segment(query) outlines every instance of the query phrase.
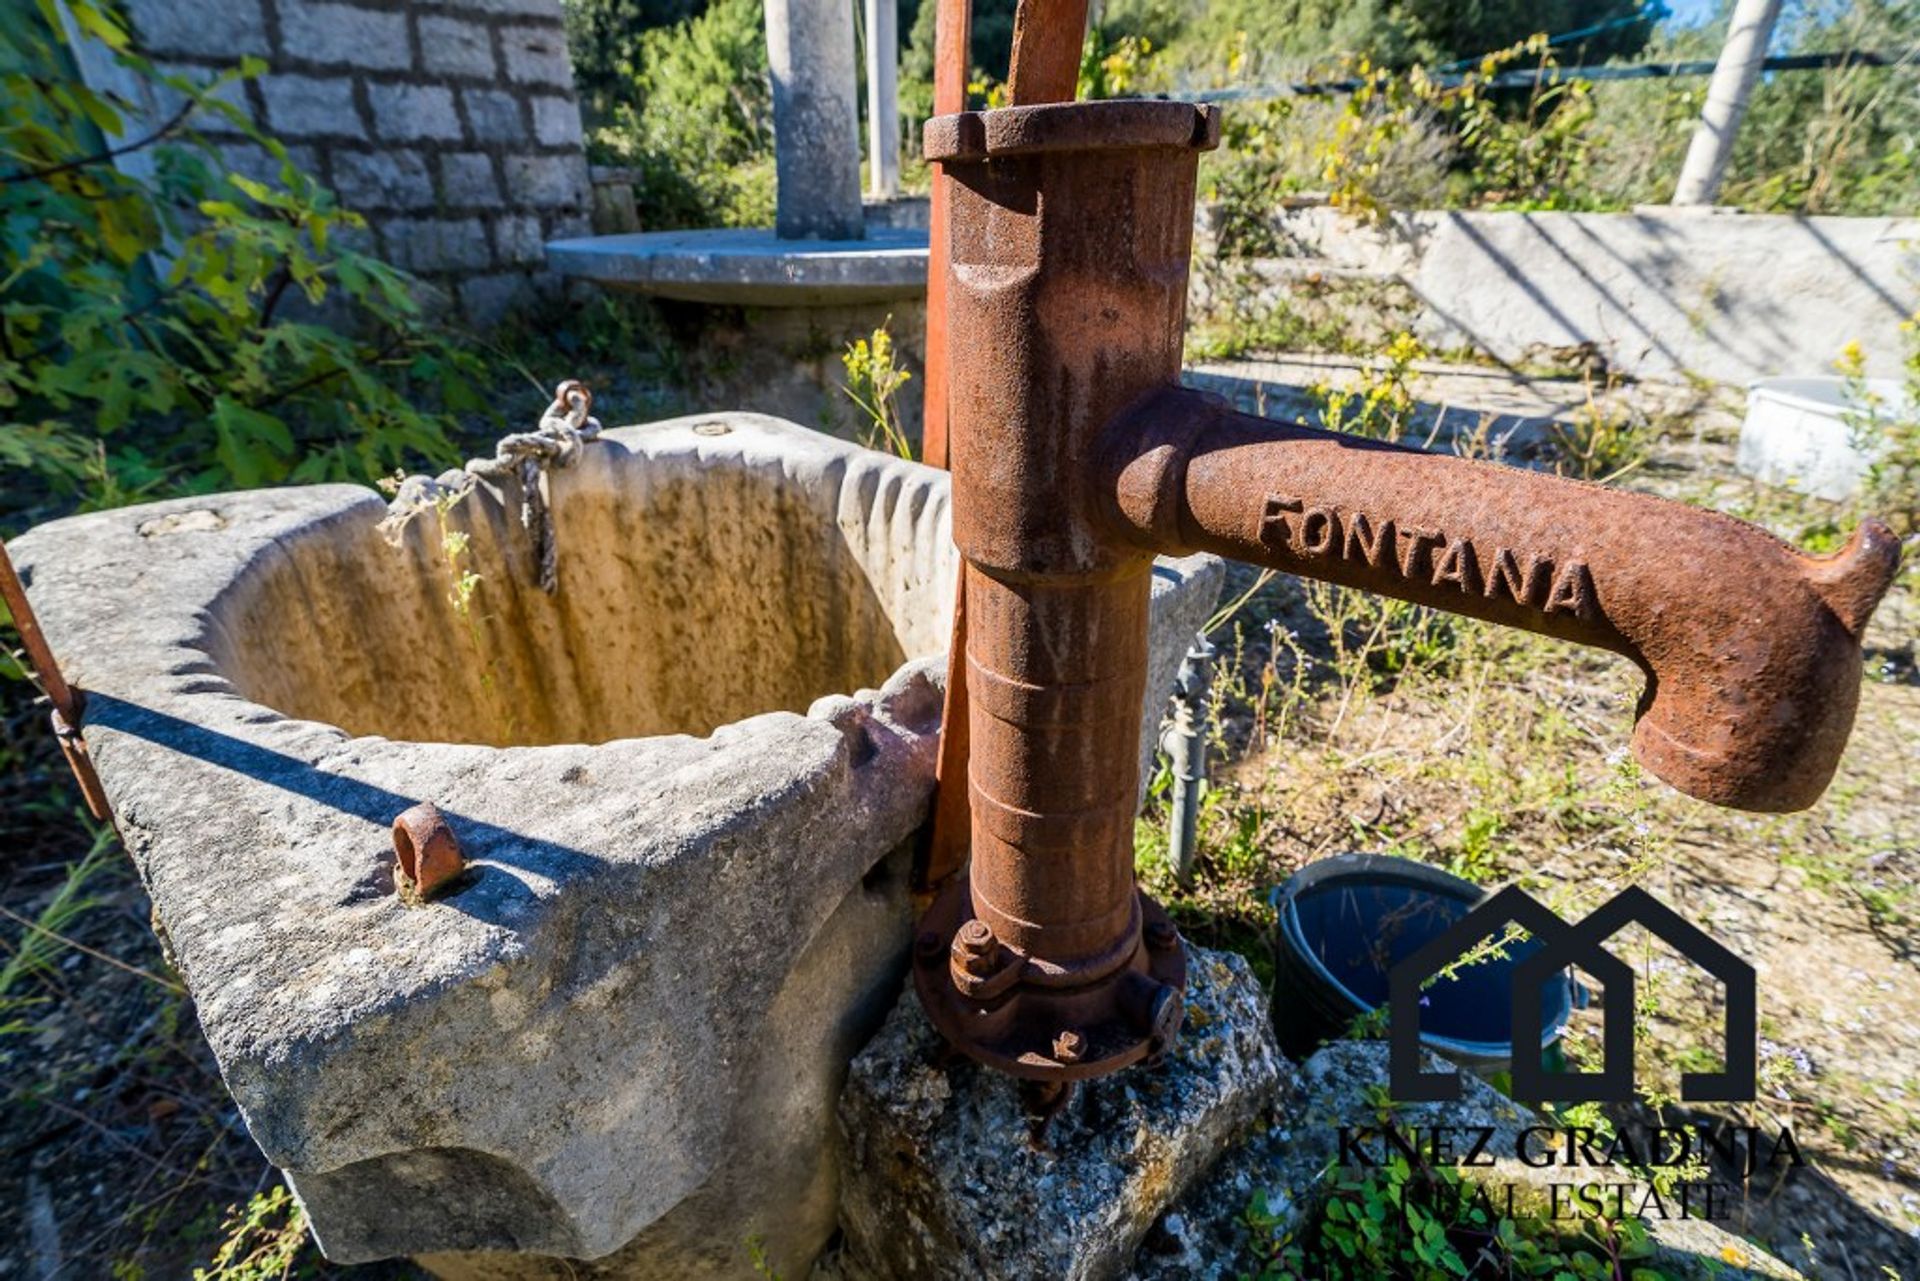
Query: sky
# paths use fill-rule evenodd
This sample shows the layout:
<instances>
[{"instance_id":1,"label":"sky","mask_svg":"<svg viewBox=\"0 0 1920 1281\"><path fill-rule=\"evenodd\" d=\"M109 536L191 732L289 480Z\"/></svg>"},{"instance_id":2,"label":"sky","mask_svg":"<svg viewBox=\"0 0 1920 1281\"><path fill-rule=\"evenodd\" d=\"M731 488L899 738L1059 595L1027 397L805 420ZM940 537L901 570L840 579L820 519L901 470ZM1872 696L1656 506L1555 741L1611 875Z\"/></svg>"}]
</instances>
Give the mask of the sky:
<instances>
[{"instance_id":1,"label":"sky","mask_svg":"<svg viewBox=\"0 0 1920 1281\"><path fill-rule=\"evenodd\" d=\"M1680 25L1697 26L1714 18L1718 6L1717 0L1666 0L1667 7L1674 13L1673 21Z\"/></svg>"}]
</instances>

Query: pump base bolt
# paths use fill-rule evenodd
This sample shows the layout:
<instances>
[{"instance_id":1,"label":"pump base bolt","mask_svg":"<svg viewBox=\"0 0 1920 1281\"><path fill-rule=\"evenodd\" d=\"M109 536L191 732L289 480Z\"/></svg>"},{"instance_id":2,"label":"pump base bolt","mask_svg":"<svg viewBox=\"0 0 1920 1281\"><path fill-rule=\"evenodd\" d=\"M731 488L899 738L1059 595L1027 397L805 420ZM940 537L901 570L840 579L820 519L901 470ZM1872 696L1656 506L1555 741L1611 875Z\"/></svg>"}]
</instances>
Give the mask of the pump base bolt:
<instances>
[{"instance_id":1,"label":"pump base bolt","mask_svg":"<svg viewBox=\"0 0 1920 1281\"><path fill-rule=\"evenodd\" d=\"M985 977L999 967L999 945L990 928L982 921L975 919L967 922L955 933L952 950L955 964L966 973L978 977Z\"/></svg>"},{"instance_id":2,"label":"pump base bolt","mask_svg":"<svg viewBox=\"0 0 1920 1281\"><path fill-rule=\"evenodd\" d=\"M395 819L392 836L396 857L395 879L397 892L404 902L420 903L436 895L465 871L465 862L456 836L442 813L430 802L423 802L408 809Z\"/></svg>"}]
</instances>

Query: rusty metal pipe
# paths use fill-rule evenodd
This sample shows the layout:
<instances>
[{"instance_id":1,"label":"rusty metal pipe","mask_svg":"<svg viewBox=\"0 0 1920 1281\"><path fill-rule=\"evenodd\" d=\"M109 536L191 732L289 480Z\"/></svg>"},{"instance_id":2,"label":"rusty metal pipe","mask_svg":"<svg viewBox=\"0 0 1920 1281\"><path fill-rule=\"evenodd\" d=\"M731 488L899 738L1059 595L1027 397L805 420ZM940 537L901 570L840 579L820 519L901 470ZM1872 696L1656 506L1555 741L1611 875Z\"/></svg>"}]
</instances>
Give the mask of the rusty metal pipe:
<instances>
[{"instance_id":1,"label":"rusty metal pipe","mask_svg":"<svg viewBox=\"0 0 1920 1281\"><path fill-rule=\"evenodd\" d=\"M1233 558L1625 654L1648 674L1631 746L1642 766L1686 794L1726 807L1763 811L1799 810L1815 802L1830 780L1853 723L1862 665L1859 635L1897 568L1898 542L1882 523L1870 519L1831 557L1809 557L1759 528L1719 514L1641 494L1239 414L1203 393L1170 387L1122 417L1103 445L1116 527L1145 549L1213 551Z\"/></svg>"},{"instance_id":2,"label":"rusty metal pipe","mask_svg":"<svg viewBox=\"0 0 1920 1281\"><path fill-rule=\"evenodd\" d=\"M964 556L971 866L931 906L922 927L953 947L918 952L915 975L930 1015L950 1039L990 1065L1033 1079L1095 1077L1158 1052L1179 1024L1185 961L1169 922L1134 886L1132 846L1151 556L1103 523L1110 501L1092 458L1102 432L1129 405L1179 374L1197 151L1217 142L1218 114L1185 103L1132 102L1035 106L941 117L927 125L927 158L941 163L950 188L948 316L954 538Z\"/></svg>"},{"instance_id":3,"label":"rusty metal pipe","mask_svg":"<svg viewBox=\"0 0 1920 1281\"><path fill-rule=\"evenodd\" d=\"M1015 1075L1053 1082L1098 1076L1162 1052L1179 1026L1185 963L1176 930L1133 881L1132 827L1152 554L1204 549L1626 653L1650 673L1634 747L1650 769L1688 792L1722 804L1777 810L1810 804L1829 778L1851 723L1860 674L1859 633L1893 574L1896 547L1885 526L1868 521L1839 556L1813 559L1740 522L1639 495L1252 418L1178 387L1197 157L1219 139L1216 110L1179 103L1134 101L1023 107L930 120L924 149L951 182L948 283L954 536L964 559L972 862L928 908L915 950L915 981L930 1019L962 1052Z\"/></svg>"}]
</instances>

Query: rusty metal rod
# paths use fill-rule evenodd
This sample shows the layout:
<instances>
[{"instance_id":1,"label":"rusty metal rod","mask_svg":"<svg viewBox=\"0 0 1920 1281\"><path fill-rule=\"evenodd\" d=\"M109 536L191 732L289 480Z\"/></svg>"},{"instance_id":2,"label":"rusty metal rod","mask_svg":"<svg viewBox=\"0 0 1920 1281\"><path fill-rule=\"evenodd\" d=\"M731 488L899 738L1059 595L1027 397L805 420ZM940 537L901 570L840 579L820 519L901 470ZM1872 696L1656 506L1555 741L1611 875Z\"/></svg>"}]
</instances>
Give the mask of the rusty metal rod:
<instances>
[{"instance_id":1,"label":"rusty metal rod","mask_svg":"<svg viewBox=\"0 0 1920 1281\"><path fill-rule=\"evenodd\" d=\"M77 724L81 718L78 695L66 681L48 644L6 548L0 543L0 600L4 600L19 636L29 664L52 707L71 724Z\"/></svg>"},{"instance_id":2,"label":"rusty metal rod","mask_svg":"<svg viewBox=\"0 0 1920 1281\"><path fill-rule=\"evenodd\" d=\"M963 657L965 642L964 573L955 578L955 598L936 773L933 814L924 846L916 856L911 883L917 906L924 907L931 894L951 880L965 862L968 846L968 813L964 777L968 755ZM938 162L931 164L931 203L922 458L927 464L944 469L950 466L949 392L949 348L947 339L948 213L951 185ZM933 105L937 116L964 111L970 36L971 0L937 0Z\"/></svg>"},{"instance_id":3,"label":"rusty metal rod","mask_svg":"<svg viewBox=\"0 0 1920 1281\"><path fill-rule=\"evenodd\" d=\"M947 227L950 185L937 161L931 167L928 289L923 399L923 462L944 469L949 465L948 383L949 353L946 335ZM971 24L971 0L937 0L934 63L933 108L936 117L964 111Z\"/></svg>"},{"instance_id":4,"label":"rusty metal rod","mask_svg":"<svg viewBox=\"0 0 1920 1281\"><path fill-rule=\"evenodd\" d=\"M111 809L81 733L85 696L66 681L40 626L4 543L0 543L0 598L5 604L21 639L27 660L52 708L51 719L53 731L91 815L99 822L111 821Z\"/></svg>"},{"instance_id":5,"label":"rusty metal rod","mask_svg":"<svg viewBox=\"0 0 1920 1281\"><path fill-rule=\"evenodd\" d=\"M1017 0L1008 81L1008 99L1015 106L1072 101L1075 97L1088 13L1088 0Z\"/></svg>"}]
</instances>

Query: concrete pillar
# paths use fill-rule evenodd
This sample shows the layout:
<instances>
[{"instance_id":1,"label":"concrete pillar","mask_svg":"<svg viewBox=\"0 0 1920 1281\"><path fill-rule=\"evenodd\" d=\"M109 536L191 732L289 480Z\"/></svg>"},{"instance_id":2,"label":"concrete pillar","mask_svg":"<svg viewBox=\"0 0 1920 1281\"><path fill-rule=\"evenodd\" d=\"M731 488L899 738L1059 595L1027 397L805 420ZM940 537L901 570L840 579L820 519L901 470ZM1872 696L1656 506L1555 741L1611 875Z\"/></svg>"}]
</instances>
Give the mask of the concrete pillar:
<instances>
[{"instance_id":1,"label":"concrete pillar","mask_svg":"<svg viewBox=\"0 0 1920 1281\"><path fill-rule=\"evenodd\" d=\"M1782 0L1737 0L1721 55L1710 81L1702 116L1694 131L1673 198L1674 205L1711 205L1716 201L1752 87L1759 75L1771 35L1782 6Z\"/></svg>"},{"instance_id":2,"label":"concrete pillar","mask_svg":"<svg viewBox=\"0 0 1920 1281\"><path fill-rule=\"evenodd\" d=\"M766 0L765 17L773 95L777 189L776 233L781 239L858 239L864 236L860 192L858 126L852 0Z\"/></svg>"},{"instance_id":3,"label":"concrete pillar","mask_svg":"<svg viewBox=\"0 0 1920 1281\"><path fill-rule=\"evenodd\" d=\"M898 194L900 141L897 78L898 63L897 0L864 0L866 41L869 172L869 193L877 199L890 199Z\"/></svg>"}]
</instances>

